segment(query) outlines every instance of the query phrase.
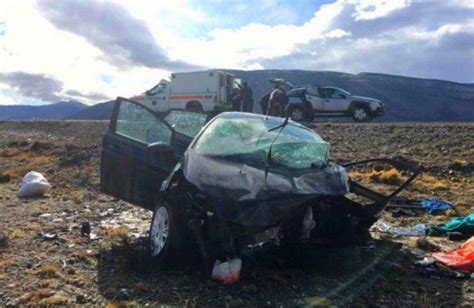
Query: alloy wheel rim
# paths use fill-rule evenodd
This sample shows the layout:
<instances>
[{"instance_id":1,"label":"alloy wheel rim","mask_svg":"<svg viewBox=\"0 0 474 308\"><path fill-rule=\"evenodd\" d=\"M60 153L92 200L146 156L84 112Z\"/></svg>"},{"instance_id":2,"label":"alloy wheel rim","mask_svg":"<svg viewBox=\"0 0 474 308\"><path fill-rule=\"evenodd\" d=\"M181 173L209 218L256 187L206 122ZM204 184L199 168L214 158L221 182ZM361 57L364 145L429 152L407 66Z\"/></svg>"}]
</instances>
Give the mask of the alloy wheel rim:
<instances>
[{"instance_id":1,"label":"alloy wheel rim","mask_svg":"<svg viewBox=\"0 0 474 308\"><path fill-rule=\"evenodd\" d=\"M362 120L366 118L367 114L364 109L357 109L355 112L355 116L358 120Z\"/></svg>"},{"instance_id":2,"label":"alloy wheel rim","mask_svg":"<svg viewBox=\"0 0 474 308\"><path fill-rule=\"evenodd\" d=\"M152 256L156 256L161 253L166 244L169 233L169 217L168 212L166 208L162 206L157 211L155 215L152 223L151 236L151 252Z\"/></svg>"},{"instance_id":3,"label":"alloy wheel rim","mask_svg":"<svg viewBox=\"0 0 474 308\"><path fill-rule=\"evenodd\" d=\"M292 119L296 121L298 121L302 120L303 116L303 112L299 109L294 109L292 112Z\"/></svg>"}]
</instances>

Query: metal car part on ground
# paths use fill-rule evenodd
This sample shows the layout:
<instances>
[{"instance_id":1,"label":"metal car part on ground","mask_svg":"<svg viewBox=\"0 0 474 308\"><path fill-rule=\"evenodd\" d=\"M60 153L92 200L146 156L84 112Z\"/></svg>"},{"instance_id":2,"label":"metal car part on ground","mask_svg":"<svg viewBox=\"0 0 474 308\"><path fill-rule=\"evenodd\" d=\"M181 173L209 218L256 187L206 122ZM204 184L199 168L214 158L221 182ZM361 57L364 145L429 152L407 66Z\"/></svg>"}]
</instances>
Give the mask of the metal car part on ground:
<instances>
[{"instance_id":1,"label":"metal car part on ground","mask_svg":"<svg viewBox=\"0 0 474 308\"><path fill-rule=\"evenodd\" d=\"M341 166L329 160L329 145L313 130L287 119L237 112L220 114L205 124L205 116L184 111L174 111L163 117L135 102L119 98L116 103L109 130L104 138L101 161L101 190L120 199L154 211L150 231L150 250L162 266L189 257L193 250L199 252L202 262L209 272L214 259L231 260L258 250L288 242L301 242L305 238L314 243L353 245L367 240L369 227L375 222L377 213L417 175L419 170L404 159L377 159L400 168L412 171L413 175L389 196L382 195L350 180L345 169L374 160L351 163ZM370 204L362 205L345 197L350 191L372 200Z\"/></svg>"}]
</instances>

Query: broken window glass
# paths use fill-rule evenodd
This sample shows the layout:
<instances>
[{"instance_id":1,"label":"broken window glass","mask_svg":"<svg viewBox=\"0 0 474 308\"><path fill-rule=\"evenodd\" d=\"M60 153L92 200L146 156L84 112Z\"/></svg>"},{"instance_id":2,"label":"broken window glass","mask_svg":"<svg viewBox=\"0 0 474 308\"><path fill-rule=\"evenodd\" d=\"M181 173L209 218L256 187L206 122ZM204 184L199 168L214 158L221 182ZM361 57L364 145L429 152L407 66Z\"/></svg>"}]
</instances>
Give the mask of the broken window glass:
<instances>
[{"instance_id":1,"label":"broken window glass","mask_svg":"<svg viewBox=\"0 0 474 308\"><path fill-rule=\"evenodd\" d=\"M153 114L145 108L135 103L122 100L120 103L117 119L115 126L115 132L120 135L130 138L141 143L150 144L156 142L164 142L170 145L171 139L171 130Z\"/></svg>"},{"instance_id":2,"label":"broken window glass","mask_svg":"<svg viewBox=\"0 0 474 308\"><path fill-rule=\"evenodd\" d=\"M208 115L200 113L178 110L172 110L164 119L175 131L189 137L194 138L206 122L207 116Z\"/></svg>"}]
</instances>

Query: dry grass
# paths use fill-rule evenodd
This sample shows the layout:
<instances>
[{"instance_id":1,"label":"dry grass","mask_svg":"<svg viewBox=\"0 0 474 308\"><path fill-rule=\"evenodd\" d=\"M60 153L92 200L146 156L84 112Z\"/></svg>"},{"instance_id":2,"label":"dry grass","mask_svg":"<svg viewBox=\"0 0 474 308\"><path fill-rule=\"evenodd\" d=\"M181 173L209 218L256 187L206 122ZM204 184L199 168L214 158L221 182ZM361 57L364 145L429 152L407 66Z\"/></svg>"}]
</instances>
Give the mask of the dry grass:
<instances>
[{"instance_id":1,"label":"dry grass","mask_svg":"<svg viewBox=\"0 0 474 308\"><path fill-rule=\"evenodd\" d=\"M2 162L4 169L2 173L10 175L12 179L18 179L24 176L28 172L34 170L45 170L51 166L55 165L57 160L54 156L50 155L46 155L38 152L33 149L4 148L0 150L0 157L4 158Z\"/></svg>"},{"instance_id":2,"label":"dry grass","mask_svg":"<svg viewBox=\"0 0 474 308\"><path fill-rule=\"evenodd\" d=\"M378 171L374 169L370 169L366 171L361 171L353 170L349 172L349 176L356 181L381 183L391 185L400 185L408 179L408 176L402 175L398 169L394 168L389 168L387 169L383 169ZM420 174L414 181L411 185L411 188L416 191L427 193L433 191L447 190L451 187L448 182L434 177L428 174Z\"/></svg>"},{"instance_id":3,"label":"dry grass","mask_svg":"<svg viewBox=\"0 0 474 308\"><path fill-rule=\"evenodd\" d=\"M20 229L13 229L11 230L10 231L10 235L9 233L10 238L15 239L19 239L27 237L29 235L26 232Z\"/></svg>"},{"instance_id":4,"label":"dry grass","mask_svg":"<svg viewBox=\"0 0 474 308\"><path fill-rule=\"evenodd\" d=\"M115 237L127 237L128 233L128 229L124 227L110 227L112 228L107 228L104 232L104 236Z\"/></svg>"},{"instance_id":5,"label":"dry grass","mask_svg":"<svg viewBox=\"0 0 474 308\"><path fill-rule=\"evenodd\" d=\"M140 305L134 301L127 302L125 301L120 301L122 302L108 303L105 306L105 308L131 308L140 307Z\"/></svg>"},{"instance_id":6,"label":"dry grass","mask_svg":"<svg viewBox=\"0 0 474 308\"><path fill-rule=\"evenodd\" d=\"M54 263L48 262L44 262L40 267L35 273L37 275L43 278L51 278L60 277L60 273L59 272L60 266Z\"/></svg>"},{"instance_id":7,"label":"dry grass","mask_svg":"<svg viewBox=\"0 0 474 308\"><path fill-rule=\"evenodd\" d=\"M367 171L359 171L353 170L348 173L350 177L356 180L361 180L367 182L373 181L379 183L387 184L398 185L402 184L407 178L407 177L401 175L401 174L398 170L394 168L384 169L378 171L375 169L371 169Z\"/></svg>"},{"instance_id":8,"label":"dry grass","mask_svg":"<svg viewBox=\"0 0 474 308\"><path fill-rule=\"evenodd\" d=\"M5 269L9 267L17 264L15 258L11 256L7 257L2 257L0 260L0 269Z\"/></svg>"},{"instance_id":9,"label":"dry grass","mask_svg":"<svg viewBox=\"0 0 474 308\"><path fill-rule=\"evenodd\" d=\"M7 148L3 148L5 149L0 149L0 157L6 158L14 156L18 154L19 152L19 150L17 149Z\"/></svg>"},{"instance_id":10,"label":"dry grass","mask_svg":"<svg viewBox=\"0 0 474 308\"><path fill-rule=\"evenodd\" d=\"M43 288L36 290L26 293L22 298L22 300L35 303L42 299L47 298L53 296L55 292L51 289L47 288Z\"/></svg>"},{"instance_id":11,"label":"dry grass","mask_svg":"<svg viewBox=\"0 0 474 308\"><path fill-rule=\"evenodd\" d=\"M68 300L66 297L59 295L55 294L55 295L45 298L41 299L39 302L40 305L49 307L50 306L62 305L66 304Z\"/></svg>"},{"instance_id":12,"label":"dry grass","mask_svg":"<svg viewBox=\"0 0 474 308\"><path fill-rule=\"evenodd\" d=\"M437 191L444 190L448 190L449 188L449 184L445 181L436 178L430 175L426 174L421 174L414 182L412 185L414 189L423 192Z\"/></svg>"}]
</instances>

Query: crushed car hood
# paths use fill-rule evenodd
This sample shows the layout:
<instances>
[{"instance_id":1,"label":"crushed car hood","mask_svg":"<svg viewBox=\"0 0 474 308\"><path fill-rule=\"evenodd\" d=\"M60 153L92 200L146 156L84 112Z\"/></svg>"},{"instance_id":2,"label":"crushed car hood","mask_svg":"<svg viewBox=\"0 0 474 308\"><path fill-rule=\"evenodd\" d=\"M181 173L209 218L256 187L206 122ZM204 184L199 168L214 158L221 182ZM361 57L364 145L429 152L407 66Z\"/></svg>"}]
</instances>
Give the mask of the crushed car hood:
<instances>
[{"instance_id":1,"label":"crushed car hood","mask_svg":"<svg viewBox=\"0 0 474 308\"><path fill-rule=\"evenodd\" d=\"M285 169L281 171L269 170L268 173L263 170L244 164L232 162L224 159L206 156L196 153L193 149L189 149L185 154L182 170L186 180L197 187L206 197L206 203L216 210L228 220L236 224L248 226L269 226L276 225L283 219L310 200L318 196L344 195L349 191L347 174L341 166L331 163L320 169L315 168L303 171Z\"/></svg>"}]
</instances>

